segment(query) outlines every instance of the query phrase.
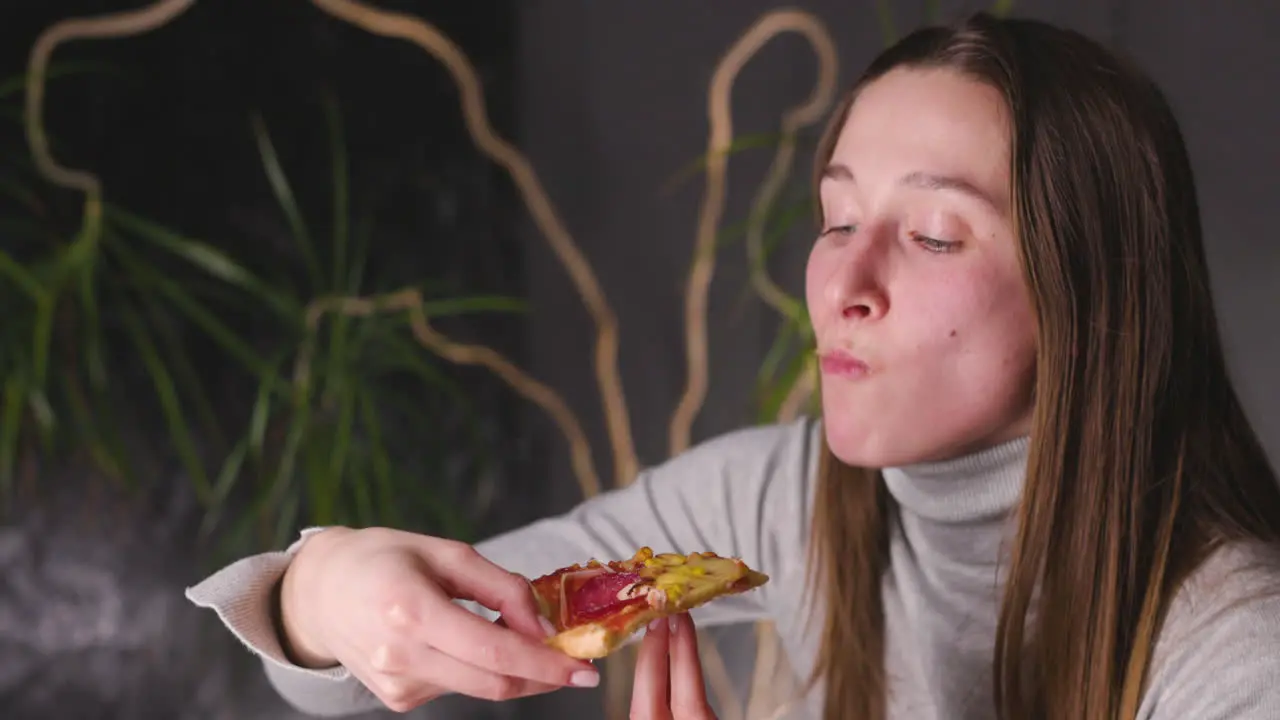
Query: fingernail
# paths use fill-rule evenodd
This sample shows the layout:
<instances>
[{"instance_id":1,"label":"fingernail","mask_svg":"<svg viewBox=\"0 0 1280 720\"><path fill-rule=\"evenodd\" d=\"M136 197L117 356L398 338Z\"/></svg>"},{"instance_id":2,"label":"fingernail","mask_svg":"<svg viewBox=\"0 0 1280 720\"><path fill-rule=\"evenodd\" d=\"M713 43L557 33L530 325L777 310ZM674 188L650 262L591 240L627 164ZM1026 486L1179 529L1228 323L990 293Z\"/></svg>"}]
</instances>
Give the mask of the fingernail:
<instances>
[{"instance_id":1,"label":"fingernail","mask_svg":"<svg viewBox=\"0 0 1280 720\"><path fill-rule=\"evenodd\" d=\"M672 635L676 634L678 626L678 616L673 615L669 617L669 630Z\"/></svg>"},{"instance_id":2,"label":"fingernail","mask_svg":"<svg viewBox=\"0 0 1280 720\"><path fill-rule=\"evenodd\" d=\"M659 632L662 630L663 624L666 620L663 618L659 618L650 622L647 629L647 632Z\"/></svg>"},{"instance_id":3,"label":"fingernail","mask_svg":"<svg viewBox=\"0 0 1280 720\"><path fill-rule=\"evenodd\" d=\"M595 687L599 684L600 678L598 672L591 670L582 670L573 672L569 679L572 686L587 688Z\"/></svg>"},{"instance_id":4,"label":"fingernail","mask_svg":"<svg viewBox=\"0 0 1280 720\"><path fill-rule=\"evenodd\" d=\"M548 637L550 637L556 634L555 628L552 624L546 617L539 615L538 618L541 626Z\"/></svg>"}]
</instances>

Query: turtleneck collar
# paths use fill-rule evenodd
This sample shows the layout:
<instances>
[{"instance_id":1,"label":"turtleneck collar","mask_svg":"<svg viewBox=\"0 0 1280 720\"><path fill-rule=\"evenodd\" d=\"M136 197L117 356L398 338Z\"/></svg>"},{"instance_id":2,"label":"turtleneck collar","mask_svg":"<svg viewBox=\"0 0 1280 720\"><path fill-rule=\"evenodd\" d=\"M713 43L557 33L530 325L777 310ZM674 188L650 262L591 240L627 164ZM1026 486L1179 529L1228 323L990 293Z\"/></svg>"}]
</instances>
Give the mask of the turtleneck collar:
<instances>
[{"instance_id":1,"label":"turtleneck collar","mask_svg":"<svg viewBox=\"0 0 1280 720\"><path fill-rule=\"evenodd\" d=\"M903 510L927 520L940 523L970 523L1004 516L1015 506L1021 494L1026 466L1029 438L1024 436L959 458L884 469L882 474L889 491Z\"/></svg>"}]
</instances>

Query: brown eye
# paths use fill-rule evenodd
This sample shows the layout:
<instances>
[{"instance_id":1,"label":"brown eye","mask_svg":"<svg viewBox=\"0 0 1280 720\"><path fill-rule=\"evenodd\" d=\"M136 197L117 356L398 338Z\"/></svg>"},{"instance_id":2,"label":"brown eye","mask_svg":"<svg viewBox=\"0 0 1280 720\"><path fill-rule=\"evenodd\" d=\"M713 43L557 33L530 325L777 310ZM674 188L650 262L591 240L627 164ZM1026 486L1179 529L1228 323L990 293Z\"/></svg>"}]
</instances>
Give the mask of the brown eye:
<instances>
[{"instance_id":1,"label":"brown eye","mask_svg":"<svg viewBox=\"0 0 1280 720\"><path fill-rule=\"evenodd\" d=\"M825 237L832 234L845 236L850 235L856 232L857 226L855 225L843 225L839 226L835 226L825 229L820 233L819 237Z\"/></svg>"},{"instance_id":2,"label":"brown eye","mask_svg":"<svg viewBox=\"0 0 1280 720\"><path fill-rule=\"evenodd\" d=\"M913 233L912 239L930 252L941 253L953 252L960 244L959 242L943 240Z\"/></svg>"}]
</instances>

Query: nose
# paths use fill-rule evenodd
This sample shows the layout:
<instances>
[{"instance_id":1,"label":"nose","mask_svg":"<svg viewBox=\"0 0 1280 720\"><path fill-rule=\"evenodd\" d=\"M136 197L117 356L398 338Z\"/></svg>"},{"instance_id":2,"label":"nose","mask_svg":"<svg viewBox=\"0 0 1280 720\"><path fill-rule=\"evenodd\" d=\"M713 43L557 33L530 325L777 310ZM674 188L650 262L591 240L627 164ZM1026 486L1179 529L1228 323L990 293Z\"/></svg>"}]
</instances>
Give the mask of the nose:
<instances>
[{"instance_id":1,"label":"nose","mask_svg":"<svg viewBox=\"0 0 1280 720\"><path fill-rule=\"evenodd\" d=\"M828 275L827 292L831 310L838 313L843 320L858 321L873 320L883 316L887 312L889 304L883 281L882 259L875 248L877 244L864 236L863 242L852 242L830 259L836 264Z\"/></svg>"},{"instance_id":2,"label":"nose","mask_svg":"<svg viewBox=\"0 0 1280 720\"><path fill-rule=\"evenodd\" d=\"M845 319L864 319L872 315L873 311L871 304L863 302L857 302L846 306L842 308L841 313Z\"/></svg>"}]
</instances>

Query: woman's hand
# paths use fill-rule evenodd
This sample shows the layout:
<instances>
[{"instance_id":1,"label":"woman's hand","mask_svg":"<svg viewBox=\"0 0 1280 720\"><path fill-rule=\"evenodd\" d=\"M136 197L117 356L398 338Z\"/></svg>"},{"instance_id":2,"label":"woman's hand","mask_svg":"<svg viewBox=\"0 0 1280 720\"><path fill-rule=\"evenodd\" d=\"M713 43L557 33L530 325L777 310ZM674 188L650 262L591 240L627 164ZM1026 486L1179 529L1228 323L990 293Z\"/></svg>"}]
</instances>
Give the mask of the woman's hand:
<instances>
[{"instance_id":1,"label":"woman's hand","mask_svg":"<svg viewBox=\"0 0 1280 720\"><path fill-rule=\"evenodd\" d=\"M630 716L631 720L716 720L708 704L700 663L695 627L688 614L684 613L652 622L647 630L638 655Z\"/></svg>"},{"instance_id":2,"label":"woman's hand","mask_svg":"<svg viewBox=\"0 0 1280 720\"><path fill-rule=\"evenodd\" d=\"M358 530L334 527L308 538L286 572L281 591L282 637L295 661L310 667L344 666L392 710L407 711L441 695L454 692L490 700L502 700L551 691L568 685L594 686L600 679L593 665L569 657L541 643L552 628L539 614L529 581L488 562L470 544L381 528ZM493 624L454 603L453 599L474 600L502 616Z\"/></svg>"}]
</instances>

